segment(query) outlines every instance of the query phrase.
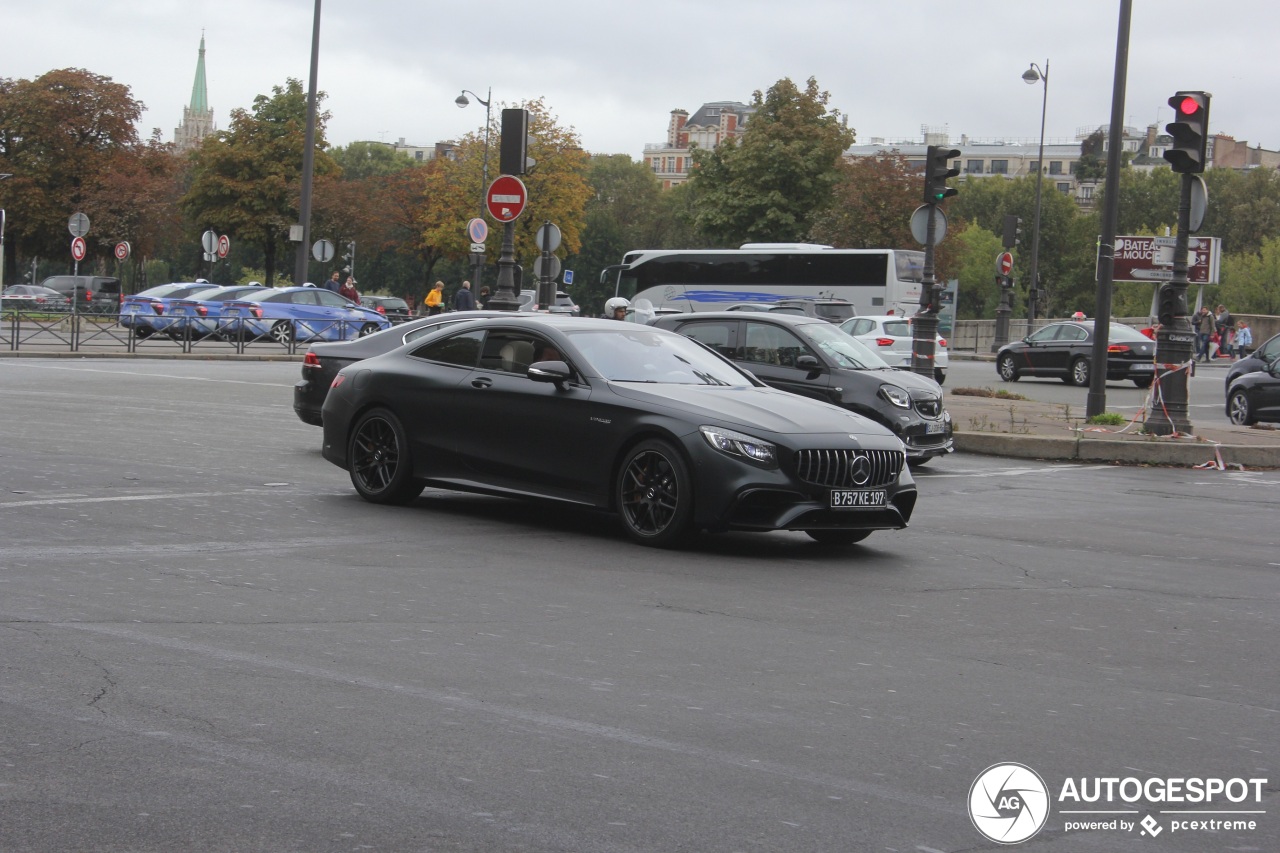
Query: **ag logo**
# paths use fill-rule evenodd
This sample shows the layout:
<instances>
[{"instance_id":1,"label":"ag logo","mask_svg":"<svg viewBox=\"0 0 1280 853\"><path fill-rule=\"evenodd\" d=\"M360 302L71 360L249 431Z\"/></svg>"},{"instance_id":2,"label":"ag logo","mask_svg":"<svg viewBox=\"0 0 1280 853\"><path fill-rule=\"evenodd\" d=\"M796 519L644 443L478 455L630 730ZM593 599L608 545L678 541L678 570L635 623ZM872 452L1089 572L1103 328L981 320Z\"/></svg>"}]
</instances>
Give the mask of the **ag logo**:
<instances>
[{"instance_id":1,"label":"ag logo","mask_svg":"<svg viewBox=\"0 0 1280 853\"><path fill-rule=\"evenodd\" d=\"M1003 844L1016 844L1034 837L1045 825L1049 812L1049 794L1043 779L1032 768L1016 763L1001 763L989 767L976 778L970 790L968 808L973 825L986 839Z\"/></svg>"}]
</instances>

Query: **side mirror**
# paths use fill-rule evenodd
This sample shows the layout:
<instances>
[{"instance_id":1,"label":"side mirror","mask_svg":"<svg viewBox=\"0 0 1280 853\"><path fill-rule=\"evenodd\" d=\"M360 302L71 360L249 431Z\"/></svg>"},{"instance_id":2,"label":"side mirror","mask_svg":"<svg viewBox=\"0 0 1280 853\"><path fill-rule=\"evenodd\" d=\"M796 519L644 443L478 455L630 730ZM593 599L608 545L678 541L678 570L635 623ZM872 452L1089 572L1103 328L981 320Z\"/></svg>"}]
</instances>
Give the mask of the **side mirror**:
<instances>
[{"instance_id":1,"label":"side mirror","mask_svg":"<svg viewBox=\"0 0 1280 853\"><path fill-rule=\"evenodd\" d=\"M1273 376L1280 376L1280 358L1277 358L1270 363L1268 367L1268 372Z\"/></svg>"},{"instance_id":2,"label":"side mirror","mask_svg":"<svg viewBox=\"0 0 1280 853\"><path fill-rule=\"evenodd\" d=\"M811 355L801 355L796 360L796 364L797 368L812 371L820 369L820 363L817 358Z\"/></svg>"},{"instance_id":3,"label":"side mirror","mask_svg":"<svg viewBox=\"0 0 1280 853\"><path fill-rule=\"evenodd\" d=\"M560 361L545 361L531 364L527 371L528 378L534 381L554 384L558 387L563 387L564 383L571 379L572 372L566 362Z\"/></svg>"}]
</instances>

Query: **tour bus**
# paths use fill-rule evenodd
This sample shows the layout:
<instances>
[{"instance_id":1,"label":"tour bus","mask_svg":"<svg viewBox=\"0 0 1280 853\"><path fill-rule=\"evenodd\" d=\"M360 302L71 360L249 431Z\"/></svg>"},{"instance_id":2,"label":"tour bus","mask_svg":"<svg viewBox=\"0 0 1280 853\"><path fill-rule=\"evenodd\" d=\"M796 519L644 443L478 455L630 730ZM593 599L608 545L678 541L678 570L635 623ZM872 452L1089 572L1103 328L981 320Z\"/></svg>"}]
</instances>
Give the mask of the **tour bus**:
<instances>
[{"instance_id":1,"label":"tour bus","mask_svg":"<svg viewBox=\"0 0 1280 853\"><path fill-rule=\"evenodd\" d=\"M750 243L733 250L637 250L626 253L621 265L607 267L600 276L603 282L616 273L615 294L645 307L689 312L722 310L747 303L766 303L799 298L844 300L853 304L859 315L912 314L918 311L924 261L923 251L883 249L837 249L823 245Z\"/></svg>"}]
</instances>

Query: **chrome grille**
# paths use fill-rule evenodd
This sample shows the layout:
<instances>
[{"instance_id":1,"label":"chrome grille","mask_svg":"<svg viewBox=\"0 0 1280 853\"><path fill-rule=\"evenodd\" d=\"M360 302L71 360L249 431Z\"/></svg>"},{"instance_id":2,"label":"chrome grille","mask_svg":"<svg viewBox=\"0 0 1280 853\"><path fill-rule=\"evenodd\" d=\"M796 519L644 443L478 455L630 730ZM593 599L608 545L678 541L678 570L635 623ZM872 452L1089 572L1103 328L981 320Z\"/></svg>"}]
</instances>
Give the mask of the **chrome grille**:
<instances>
[{"instance_id":1,"label":"chrome grille","mask_svg":"<svg viewBox=\"0 0 1280 853\"><path fill-rule=\"evenodd\" d=\"M914 404L917 411L923 416L929 418L936 418L941 414L942 410L941 399L915 399Z\"/></svg>"},{"instance_id":2,"label":"chrome grille","mask_svg":"<svg viewBox=\"0 0 1280 853\"><path fill-rule=\"evenodd\" d=\"M905 453L898 451L872 450L846 450L802 450L796 452L796 470L800 479L813 485L836 488L880 488L890 485L897 480L905 460ZM855 482L854 475L859 458L864 458L869 465L869 476L865 483Z\"/></svg>"}]
</instances>

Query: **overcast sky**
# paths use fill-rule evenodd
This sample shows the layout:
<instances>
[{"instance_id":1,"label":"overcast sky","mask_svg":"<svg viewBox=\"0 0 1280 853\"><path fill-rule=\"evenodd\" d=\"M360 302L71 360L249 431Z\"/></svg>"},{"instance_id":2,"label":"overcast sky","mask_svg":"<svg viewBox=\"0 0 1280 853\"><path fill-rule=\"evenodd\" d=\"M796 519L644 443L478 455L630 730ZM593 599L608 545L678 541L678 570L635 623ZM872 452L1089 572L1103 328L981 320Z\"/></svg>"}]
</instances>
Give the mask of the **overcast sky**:
<instances>
[{"instance_id":1,"label":"overcast sky","mask_svg":"<svg viewBox=\"0 0 1280 853\"><path fill-rule=\"evenodd\" d=\"M654 0L641 4L591 0L448 2L428 0L323 0L318 85L328 96L330 144L369 140L428 145L483 127L483 107L458 108L453 101L463 88L492 96L493 110L541 96L562 125L575 128L588 152L642 155L645 143L663 143L670 111L720 100L750 101L752 94L788 77L800 85L813 76L864 143L875 137L920 139L921 126L948 128L952 138L1038 140L1043 90L1020 79L1032 60L1049 71L1046 139L1073 140L1081 127L1109 122L1120 0L971 0L949 4L879 0ZM146 107L140 129L144 138L155 127L170 141L190 99L201 32L205 31L208 96L219 129L228 127L230 113L295 76L307 87L314 0L95 0L76 4L0 0L0 77L32 79L54 68L81 67L128 85ZM1172 119L1166 99L1180 88L1212 92L1211 129L1268 149L1280 149L1280 111L1274 107L1275 71L1267 72L1280 40L1280 17L1274 0L1133 0L1125 123L1140 127Z\"/></svg>"}]
</instances>

